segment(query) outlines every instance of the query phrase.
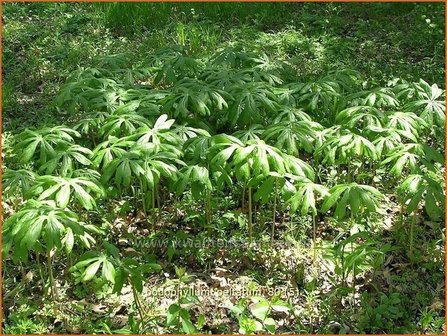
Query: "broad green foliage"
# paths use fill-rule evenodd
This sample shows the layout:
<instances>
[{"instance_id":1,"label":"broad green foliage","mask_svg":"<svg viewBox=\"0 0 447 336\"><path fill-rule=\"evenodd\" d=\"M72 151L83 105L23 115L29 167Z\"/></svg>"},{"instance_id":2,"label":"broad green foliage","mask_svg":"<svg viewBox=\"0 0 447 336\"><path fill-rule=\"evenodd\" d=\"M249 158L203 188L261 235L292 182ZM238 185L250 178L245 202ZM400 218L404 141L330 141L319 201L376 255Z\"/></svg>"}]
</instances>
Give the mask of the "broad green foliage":
<instances>
[{"instance_id":1,"label":"broad green foliage","mask_svg":"<svg viewBox=\"0 0 447 336\"><path fill-rule=\"evenodd\" d=\"M445 123L445 91L441 89L435 84L431 86L421 79L419 83L414 83L415 100L408 101L404 107L405 110L414 112L416 113L429 124L435 124L441 127L443 127Z\"/></svg>"},{"instance_id":2,"label":"broad green foliage","mask_svg":"<svg viewBox=\"0 0 447 336\"><path fill-rule=\"evenodd\" d=\"M290 203L290 209L292 213L297 211L299 209L302 216L306 215L310 212L315 216L317 213L316 203L316 199L320 197L324 198L330 195L329 194L328 190L324 185L317 184L306 178L302 177L294 179L294 183L296 190L292 197L287 200L287 203Z\"/></svg>"},{"instance_id":3,"label":"broad green foliage","mask_svg":"<svg viewBox=\"0 0 447 336\"><path fill-rule=\"evenodd\" d=\"M7 197L12 197L15 193L20 192L24 196L28 191L32 187L37 175L31 171L24 169L15 170L9 169L4 169L2 173L2 180L3 194Z\"/></svg>"},{"instance_id":4,"label":"broad green foliage","mask_svg":"<svg viewBox=\"0 0 447 336\"><path fill-rule=\"evenodd\" d=\"M105 193L95 180L95 182L83 177L72 178L52 176L45 175L47 176L40 176L36 178L35 185L29 192L39 197L38 200L54 199L58 207L65 208L69 205L70 201L74 201L83 206L87 210L93 209L96 205L94 198L89 194L91 193L95 195L102 195Z\"/></svg>"},{"instance_id":5,"label":"broad green foliage","mask_svg":"<svg viewBox=\"0 0 447 336\"><path fill-rule=\"evenodd\" d=\"M52 270L63 248L69 257L68 266L76 284L94 281L120 295L124 286L130 286L141 324L149 316L139 298L149 274L162 269L152 257L131 257L119 249L117 234L128 239L149 222L137 236L157 239L160 232L179 230L187 222L194 235L211 237L216 232L231 234L232 225L221 225L231 209L252 249L252 238L268 234L273 245L275 237L286 236L283 231L287 220L292 226L296 217L303 234L307 234L306 220L311 219L315 263L317 246L322 246L317 228L323 222L339 235L328 253L334 260L335 274L344 281L352 275L354 292L356 273L364 271L382 257L368 237L369 225L340 243L344 221L355 227L385 213L384 209L396 194L406 216L410 214L440 222L445 209L443 180L444 156L445 91L425 82L410 83L398 79L383 88L352 70L330 72L321 77L301 78L290 60L276 59L269 54L235 45L221 50L207 58L196 59L182 46L166 47L147 57L144 62L133 64L129 55L119 54L101 58L94 68L80 69L71 76L54 101L60 112L65 112L74 125L27 130L12 137L13 149L4 159L3 192L8 206L3 227L3 254L16 262L24 262L31 256L46 255L49 281L53 299L57 300L56 287ZM277 298L267 299L255 297L247 307L244 301L232 308L242 333L275 332L280 325L276 313L288 314L291 307ZM203 319L195 321L184 299L170 305L167 314L166 328L194 334L203 327ZM176 207L183 202L191 207L191 213L184 214ZM166 253L169 263L174 255L171 245ZM269 234L264 228L267 221L271 227Z\"/></svg>"},{"instance_id":6,"label":"broad green foliage","mask_svg":"<svg viewBox=\"0 0 447 336\"><path fill-rule=\"evenodd\" d=\"M152 146L138 145L122 156L113 160L106 165L101 179L106 183L113 177L114 184L118 187L128 187L133 182L138 180L144 183L150 190L157 184L161 177L174 178L178 168L173 164L182 162L177 159L177 155L168 151L158 151Z\"/></svg>"},{"instance_id":7,"label":"broad green foliage","mask_svg":"<svg viewBox=\"0 0 447 336\"><path fill-rule=\"evenodd\" d=\"M15 148L14 148L17 153L21 153L21 160L26 163L36 160L41 165L47 162L47 160L56 156L58 151L62 151L61 148L68 146L74 142L74 138L81 136L78 132L70 128L62 126L57 126L50 128L45 128L37 130L26 130L17 136L17 142Z\"/></svg>"},{"instance_id":8,"label":"broad green foliage","mask_svg":"<svg viewBox=\"0 0 447 336\"><path fill-rule=\"evenodd\" d=\"M444 156L429 146L415 143L409 143L395 147L391 152L390 150L388 157L381 163L385 166L391 166L390 173L396 176L400 176L405 168L412 173L420 172L423 166L432 170L435 170L434 163L437 162L441 164L444 162Z\"/></svg>"},{"instance_id":9,"label":"broad green foliage","mask_svg":"<svg viewBox=\"0 0 447 336\"><path fill-rule=\"evenodd\" d=\"M195 199L199 199L201 196L201 194L207 190L212 190L212 184L210 180L208 168L196 165L194 165L185 167L180 170L181 177L177 180L175 188L176 191L179 195L183 193L188 185L190 185L192 194Z\"/></svg>"},{"instance_id":10,"label":"broad green foliage","mask_svg":"<svg viewBox=\"0 0 447 336\"><path fill-rule=\"evenodd\" d=\"M409 213L415 212L422 203L427 213L432 220L439 220L444 215L445 203L445 199L442 188L439 181L439 177L431 173L428 173L423 175L411 175L406 178L399 187L397 191L401 201L405 206L405 211Z\"/></svg>"},{"instance_id":11,"label":"broad green foliage","mask_svg":"<svg viewBox=\"0 0 447 336\"><path fill-rule=\"evenodd\" d=\"M208 59L194 59L183 46L167 47L150 56L146 64L132 65L126 54L113 55L100 59L96 67L77 71L72 75L56 100L59 109L83 115L73 128L65 126L24 131L15 138L15 151L21 155L14 162L14 169L6 168L4 176L4 192L11 197L21 196L38 200L54 200L56 205L63 208L76 204L88 210L98 207L107 192L116 187L122 196L131 192L136 197L135 188L140 189L144 210L149 197L146 192L150 190L153 211L161 187L182 195L189 189L196 200L203 198L209 222L212 193L230 186L236 181L242 184L243 203L247 187L250 209L253 202L274 203L274 208L289 208L290 212L316 216L318 209L316 200L323 199L322 213L334 208L334 215L340 219L350 212L354 216L376 212L382 198L380 190L364 184L365 179L357 176L365 166L374 176L376 168L385 169L388 177L395 179L408 173L419 174L428 170L437 175L445 161L435 148L442 145L442 138L438 129L444 121L444 91L422 80L416 83L396 80L386 87L371 86L358 72L347 70L331 72L322 77L305 81L291 80L293 69L287 61L274 60L266 53L248 50L237 45L218 51ZM417 192L415 197L427 198L430 216L434 215L433 204L438 204L443 195L442 188L435 180L429 180L430 192ZM336 166L342 182L328 190L322 177L316 173L324 165ZM28 172L24 168L28 162L34 171ZM419 189L429 182L418 182ZM427 181L428 177L423 174L420 180Z\"/></svg>"},{"instance_id":12,"label":"broad green foliage","mask_svg":"<svg viewBox=\"0 0 447 336\"><path fill-rule=\"evenodd\" d=\"M334 216L340 219L344 218L349 210L352 217L357 216L362 213L367 213L376 212L380 206L379 201L383 196L378 190L373 187L366 185L360 185L356 183L351 183L349 184L344 184L338 185L330 189L330 195L324 202L322 206L322 211L325 212L332 208L335 208L334 212Z\"/></svg>"},{"instance_id":13,"label":"broad green foliage","mask_svg":"<svg viewBox=\"0 0 447 336\"><path fill-rule=\"evenodd\" d=\"M28 251L34 249L38 251L42 250L41 243L45 250L49 251L55 247L60 248L64 247L69 254L74 246L75 239L79 240L85 247L89 248L95 241L88 232L98 232L97 228L79 221L75 213L67 209L60 209L53 201L38 201L30 200L16 213L3 222L3 254L8 253L9 249L13 246L13 258L17 260L27 260L28 256Z\"/></svg>"},{"instance_id":14,"label":"broad green foliage","mask_svg":"<svg viewBox=\"0 0 447 336\"><path fill-rule=\"evenodd\" d=\"M317 157L321 159L323 163L332 164L337 164L348 163L354 159L360 159L366 161L376 161L378 158L378 154L376 148L372 142L366 138L362 136L345 129L340 129L337 131L332 133L326 141L320 146L315 151Z\"/></svg>"},{"instance_id":15,"label":"broad green foliage","mask_svg":"<svg viewBox=\"0 0 447 336\"><path fill-rule=\"evenodd\" d=\"M113 290L114 293L121 293L124 283L129 282L140 294L143 288L143 277L145 274L161 270L161 266L154 262L142 265L129 258L121 258L118 248L112 244L105 241L103 243L104 251L100 253L94 251L90 251L86 253L80 258L79 262L69 270L74 273L77 281L87 282L93 279L100 270L102 281L109 282L114 285Z\"/></svg>"},{"instance_id":16,"label":"broad green foliage","mask_svg":"<svg viewBox=\"0 0 447 336\"><path fill-rule=\"evenodd\" d=\"M50 159L44 164L39 168L39 172L43 172L46 174L51 174L57 172L62 176L67 176L72 173L75 167L82 166L90 166L92 162L88 159L94 154L90 149L74 144L75 145L63 146L56 152L54 157Z\"/></svg>"}]
</instances>

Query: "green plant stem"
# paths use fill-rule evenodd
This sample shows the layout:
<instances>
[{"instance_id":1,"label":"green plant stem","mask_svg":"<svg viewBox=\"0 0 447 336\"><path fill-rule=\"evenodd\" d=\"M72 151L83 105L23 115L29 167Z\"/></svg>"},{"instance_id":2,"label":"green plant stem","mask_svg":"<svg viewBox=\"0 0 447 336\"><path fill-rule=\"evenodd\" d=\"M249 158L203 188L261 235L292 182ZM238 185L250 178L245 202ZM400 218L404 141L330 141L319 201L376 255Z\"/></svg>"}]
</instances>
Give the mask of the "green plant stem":
<instances>
[{"instance_id":1,"label":"green plant stem","mask_svg":"<svg viewBox=\"0 0 447 336\"><path fill-rule=\"evenodd\" d=\"M50 286L50 292L53 300L55 304L58 299L58 295L57 290L55 283L52 266L52 262L51 251L48 251L47 254L48 270Z\"/></svg>"},{"instance_id":2,"label":"green plant stem","mask_svg":"<svg viewBox=\"0 0 447 336\"><path fill-rule=\"evenodd\" d=\"M94 147L96 147L97 144L96 143L94 133L91 133L91 139Z\"/></svg>"},{"instance_id":3,"label":"green plant stem","mask_svg":"<svg viewBox=\"0 0 447 336\"><path fill-rule=\"evenodd\" d=\"M152 206L152 226L154 233L156 229L156 218L155 201L155 190L156 186L154 184L154 187L152 189L152 200L151 198Z\"/></svg>"},{"instance_id":4,"label":"green plant stem","mask_svg":"<svg viewBox=\"0 0 447 336\"><path fill-rule=\"evenodd\" d=\"M313 230L313 260L315 263L316 259L316 215L312 214Z\"/></svg>"},{"instance_id":5,"label":"green plant stem","mask_svg":"<svg viewBox=\"0 0 447 336\"><path fill-rule=\"evenodd\" d=\"M207 231L210 236L211 232L211 194L210 190L206 189L206 197L205 201L206 217Z\"/></svg>"},{"instance_id":6,"label":"green plant stem","mask_svg":"<svg viewBox=\"0 0 447 336\"><path fill-rule=\"evenodd\" d=\"M161 208L160 193L160 189L159 185L157 185L156 194L157 203L158 213L158 222L161 222L161 214L162 216Z\"/></svg>"},{"instance_id":7,"label":"green plant stem","mask_svg":"<svg viewBox=\"0 0 447 336\"><path fill-rule=\"evenodd\" d=\"M346 284L346 271L344 265L344 259L345 245L343 245L341 251L341 261L342 279L342 283L344 287Z\"/></svg>"},{"instance_id":8,"label":"green plant stem","mask_svg":"<svg viewBox=\"0 0 447 336\"><path fill-rule=\"evenodd\" d=\"M131 284L134 299L136 308L137 308L139 314L142 321L144 320L144 310L139 299L138 294L134 286L132 285Z\"/></svg>"},{"instance_id":9,"label":"green plant stem","mask_svg":"<svg viewBox=\"0 0 447 336\"><path fill-rule=\"evenodd\" d=\"M413 214L412 219L410 223L410 229L409 238L410 242L409 247L409 254L410 264L413 265L414 253L413 248L414 250L413 244L414 246L414 228L417 218L416 211L414 211Z\"/></svg>"},{"instance_id":10,"label":"green plant stem","mask_svg":"<svg viewBox=\"0 0 447 336\"><path fill-rule=\"evenodd\" d=\"M141 180L140 184L140 188L142 197L142 200L143 212L145 216L146 222L148 221L147 211L147 207L145 197L146 199L145 194L143 186L143 182Z\"/></svg>"},{"instance_id":11,"label":"green plant stem","mask_svg":"<svg viewBox=\"0 0 447 336\"><path fill-rule=\"evenodd\" d=\"M275 178L274 197L273 212L272 219L271 238L271 246L273 246L274 240L275 227L276 219L277 198L277 191L278 183L276 178Z\"/></svg>"},{"instance_id":12,"label":"green plant stem","mask_svg":"<svg viewBox=\"0 0 447 336\"><path fill-rule=\"evenodd\" d=\"M353 300L353 305L355 305L355 275L356 277L355 270L355 261L354 261L352 266L353 278L352 282ZM351 209L351 228L355 223L354 218L354 214ZM350 246L351 244L351 254L352 254L354 250L353 246L353 242L351 240Z\"/></svg>"},{"instance_id":13,"label":"green plant stem","mask_svg":"<svg viewBox=\"0 0 447 336\"><path fill-rule=\"evenodd\" d=\"M45 288L45 282L42 270L42 266L40 260L40 256L38 252L36 255L36 259L39 275L40 279L42 283L43 288Z\"/></svg>"},{"instance_id":14,"label":"green plant stem","mask_svg":"<svg viewBox=\"0 0 447 336\"><path fill-rule=\"evenodd\" d=\"M252 240L253 229L252 216L252 202L251 187L248 187L248 203L249 207L248 212L248 225L249 241L251 244Z\"/></svg>"},{"instance_id":15,"label":"green plant stem","mask_svg":"<svg viewBox=\"0 0 447 336\"><path fill-rule=\"evenodd\" d=\"M245 193L246 189L245 184L242 190L242 194L241 209L243 213L245 206Z\"/></svg>"}]
</instances>

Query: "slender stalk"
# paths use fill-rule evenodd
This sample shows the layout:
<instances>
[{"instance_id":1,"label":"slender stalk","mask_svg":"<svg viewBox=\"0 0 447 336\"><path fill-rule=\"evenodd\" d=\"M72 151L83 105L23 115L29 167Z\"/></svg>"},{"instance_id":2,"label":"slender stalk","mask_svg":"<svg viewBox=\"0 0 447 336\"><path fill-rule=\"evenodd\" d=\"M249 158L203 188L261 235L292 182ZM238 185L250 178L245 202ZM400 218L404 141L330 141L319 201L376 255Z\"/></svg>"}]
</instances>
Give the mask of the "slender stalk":
<instances>
[{"instance_id":1,"label":"slender stalk","mask_svg":"<svg viewBox=\"0 0 447 336\"><path fill-rule=\"evenodd\" d=\"M315 216L312 212L313 231L313 260L315 263L316 259L316 214Z\"/></svg>"},{"instance_id":2,"label":"slender stalk","mask_svg":"<svg viewBox=\"0 0 447 336\"><path fill-rule=\"evenodd\" d=\"M161 222L161 218L162 212L161 214L161 209L160 194L159 185L157 185L156 196L157 201L158 215L158 222Z\"/></svg>"},{"instance_id":3,"label":"slender stalk","mask_svg":"<svg viewBox=\"0 0 447 336\"><path fill-rule=\"evenodd\" d=\"M289 218L290 216L289 220L289 224L290 228L292 228L293 222L293 215L291 211L290 210L290 214Z\"/></svg>"},{"instance_id":4,"label":"slender stalk","mask_svg":"<svg viewBox=\"0 0 447 336\"><path fill-rule=\"evenodd\" d=\"M142 321L144 320L144 311L138 296L138 294L134 286L132 285L131 284L134 299L136 308L137 308L139 314Z\"/></svg>"},{"instance_id":5,"label":"slender stalk","mask_svg":"<svg viewBox=\"0 0 447 336\"><path fill-rule=\"evenodd\" d=\"M96 143L94 134L92 131L91 135L91 139L94 147L96 147Z\"/></svg>"},{"instance_id":6,"label":"slender stalk","mask_svg":"<svg viewBox=\"0 0 447 336\"><path fill-rule=\"evenodd\" d=\"M241 209L243 213L245 206L245 195L246 189L245 184L242 190L242 196Z\"/></svg>"},{"instance_id":7,"label":"slender stalk","mask_svg":"<svg viewBox=\"0 0 447 336\"><path fill-rule=\"evenodd\" d=\"M352 298L351 305L354 306L355 304L355 296L356 292L355 289L355 279L356 275L355 268L355 260L352 265L352 282L351 286L352 292ZM354 214L351 209L351 228L354 224ZM354 250L353 240L350 243L350 249L351 247L350 253L352 254Z\"/></svg>"},{"instance_id":8,"label":"slender stalk","mask_svg":"<svg viewBox=\"0 0 447 336\"><path fill-rule=\"evenodd\" d=\"M39 274L41 282L42 282L42 287L45 288L45 281L43 275L42 268L40 260L40 256L38 252L36 255L36 260Z\"/></svg>"},{"instance_id":9,"label":"slender stalk","mask_svg":"<svg viewBox=\"0 0 447 336\"><path fill-rule=\"evenodd\" d=\"M274 195L273 213L272 218L271 238L271 246L273 246L274 240L275 227L276 219L277 198L277 191L278 183L276 178L275 177Z\"/></svg>"},{"instance_id":10,"label":"slender stalk","mask_svg":"<svg viewBox=\"0 0 447 336\"><path fill-rule=\"evenodd\" d=\"M146 199L144 190L143 185L143 181L140 181L140 189L142 200L143 212L145 216L146 222L148 217L147 214L147 210Z\"/></svg>"},{"instance_id":11,"label":"slender stalk","mask_svg":"<svg viewBox=\"0 0 447 336\"><path fill-rule=\"evenodd\" d=\"M353 268L353 276L352 283L353 299L353 306L355 306L356 302L355 294L356 292L356 276L355 267L355 263L354 261Z\"/></svg>"},{"instance_id":12,"label":"slender stalk","mask_svg":"<svg viewBox=\"0 0 447 336\"><path fill-rule=\"evenodd\" d=\"M206 219L207 231L210 236L211 232L211 195L210 190L206 189L205 206L205 213Z\"/></svg>"},{"instance_id":13,"label":"slender stalk","mask_svg":"<svg viewBox=\"0 0 447 336\"><path fill-rule=\"evenodd\" d=\"M248 203L249 207L248 212L248 225L249 241L251 244L252 240L252 224L253 226L252 219L252 202L251 187L248 187Z\"/></svg>"},{"instance_id":14,"label":"slender stalk","mask_svg":"<svg viewBox=\"0 0 447 336\"><path fill-rule=\"evenodd\" d=\"M54 279L53 271L52 266L52 261L51 250L47 252L48 271L49 277L50 289L51 297L55 306L54 307L54 312L55 316L58 312L57 303L58 299L58 295L57 290Z\"/></svg>"},{"instance_id":15,"label":"slender stalk","mask_svg":"<svg viewBox=\"0 0 447 336\"><path fill-rule=\"evenodd\" d=\"M21 275L22 279L26 278L26 275L22 262L19 263L19 268Z\"/></svg>"},{"instance_id":16,"label":"slender stalk","mask_svg":"<svg viewBox=\"0 0 447 336\"><path fill-rule=\"evenodd\" d=\"M67 257L67 266L65 272L65 274L66 276L70 274L69 272L70 268L74 265L72 265L73 263L71 254L68 254Z\"/></svg>"},{"instance_id":17,"label":"slender stalk","mask_svg":"<svg viewBox=\"0 0 447 336\"><path fill-rule=\"evenodd\" d=\"M152 200L151 198L152 204L152 221L153 231L155 231L156 227L156 219L155 202L155 190L156 186L155 185L152 189Z\"/></svg>"},{"instance_id":18,"label":"slender stalk","mask_svg":"<svg viewBox=\"0 0 447 336\"><path fill-rule=\"evenodd\" d=\"M344 259L345 245L343 245L341 251L341 261L342 277L342 283L345 287L346 283L346 271L344 265Z\"/></svg>"},{"instance_id":19,"label":"slender stalk","mask_svg":"<svg viewBox=\"0 0 447 336\"><path fill-rule=\"evenodd\" d=\"M413 253L414 235L414 227L417 219L416 215L416 211L414 211L413 214L412 219L410 223L410 229L409 238L410 242L409 247L409 255L410 263L412 266L414 257Z\"/></svg>"}]
</instances>

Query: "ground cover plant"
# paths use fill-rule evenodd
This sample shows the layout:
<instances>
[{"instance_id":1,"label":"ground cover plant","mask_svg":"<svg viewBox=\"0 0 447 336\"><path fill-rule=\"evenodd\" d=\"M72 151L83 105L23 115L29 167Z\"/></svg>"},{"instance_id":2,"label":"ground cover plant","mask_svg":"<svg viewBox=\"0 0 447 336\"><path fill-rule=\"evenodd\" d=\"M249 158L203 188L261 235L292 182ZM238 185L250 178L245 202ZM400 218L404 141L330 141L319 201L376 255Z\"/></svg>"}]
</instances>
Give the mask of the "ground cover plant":
<instances>
[{"instance_id":1,"label":"ground cover plant","mask_svg":"<svg viewBox=\"0 0 447 336\"><path fill-rule=\"evenodd\" d=\"M389 4L353 5L315 4L333 14L319 17L310 4L290 10L282 4L256 4L259 16L249 16L253 4L239 4L234 8L221 4L118 4L98 4L6 4L5 80L15 93L6 93L2 175L3 333L263 333L444 333L444 329L445 99L443 72L436 53L426 64L430 72L421 71L421 63L399 77L392 66L364 58L345 64L319 66L322 59L302 62L318 43L302 34L313 29L334 44L338 35L313 28L309 18L323 22L341 12L362 18L396 8L423 20L420 25L437 37L443 21L431 21L427 11L442 8L429 4L394 7ZM99 30L90 34L93 41L103 31L113 44L90 59L72 55L76 68L58 56L55 67L65 68L57 80L49 70L46 91L29 101L23 101L24 70L13 57L31 60L9 35L27 38L16 31L33 31L16 23L22 15L38 21L50 15L62 41L80 42L67 36L87 36L81 29L92 23ZM270 30L285 19L307 18L302 31L295 27L274 31ZM161 41L144 17L158 8L153 25L166 36ZM235 23L236 29L222 38L218 20ZM276 9L284 18L267 19L267 15ZM176 19L174 26L164 27L165 17ZM428 39L411 37L423 49ZM39 58L38 69L50 69L50 65ZM23 115L24 108L36 109L37 114ZM368 30L357 27L356 39ZM47 43L47 35L34 48ZM116 35L108 36L106 26ZM435 41L435 50L444 42Z\"/></svg>"}]
</instances>

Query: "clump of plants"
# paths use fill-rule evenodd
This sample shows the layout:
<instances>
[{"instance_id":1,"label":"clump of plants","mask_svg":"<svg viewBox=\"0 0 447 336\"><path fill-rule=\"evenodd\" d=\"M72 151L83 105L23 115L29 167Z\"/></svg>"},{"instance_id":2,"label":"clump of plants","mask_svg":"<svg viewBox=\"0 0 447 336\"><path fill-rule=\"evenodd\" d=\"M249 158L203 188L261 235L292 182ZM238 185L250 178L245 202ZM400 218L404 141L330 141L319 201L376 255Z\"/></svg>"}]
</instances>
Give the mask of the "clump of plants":
<instances>
[{"instance_id":1,"label":"clump of plants","mask_svg":"<svg viewBox=\"0 0 447 336\"><path fill-rule=\"evenodd\" d=\"M116 204L125 202L140 222L139 231L154 235L170 226L165 217L173 218L179 201L192 196L200 215L194 219L194 229L211 237L222 214L222 206L215 199L230 197L245 218L242 233L251 247L267 226L271 244L282 239L283 222L309 218L314 262L320 245L333 244L332 252L327 254L336 266L337 281L356 290L356 277L373 258L367 254L380 255L367 233L374 229L369 224L371 217L382 216L385 203L394 195L401 206L400 220L394 224L409 234L406 249L411 263L418 262L413 229L425 219L442 222L445 205L443 178L444 170L445 92L433 83L398 80L385 87L372 86L360 73L347 69L331 72L320 78L300 78L287 61L274 59L262 52L236 45L218 51L209 58L194 59L182 46L166 47L149 56L140 64L133 64L128 54L103 57L94 68L81 69L72 75L55 100L58 111L67 116L67 125L25 130L11 139L13 151L7 153L3 165L3 199L10 207L3 224L3 259L7 265L38 264L44 295L49 295L57 308L60 302L57 278L62 276L61 265L70 284L88 283L94 279L119 294L124 286L130 286L137 317L142 322L151 315L139 298L149 274L160 272L164 263L153 256L129 256L120 249L113 222L100 219L117 217ZM269 314L288 306L257 297L256 308L239 307L235 311L242 332L278 330ZM195 332L188 310L179 304L169 307L167 326L184 332ZM318 227L326 217L352 235L325 242ZM201 316L196 324L202 328L204 322Z\"/></svg>"}]
</instances>

